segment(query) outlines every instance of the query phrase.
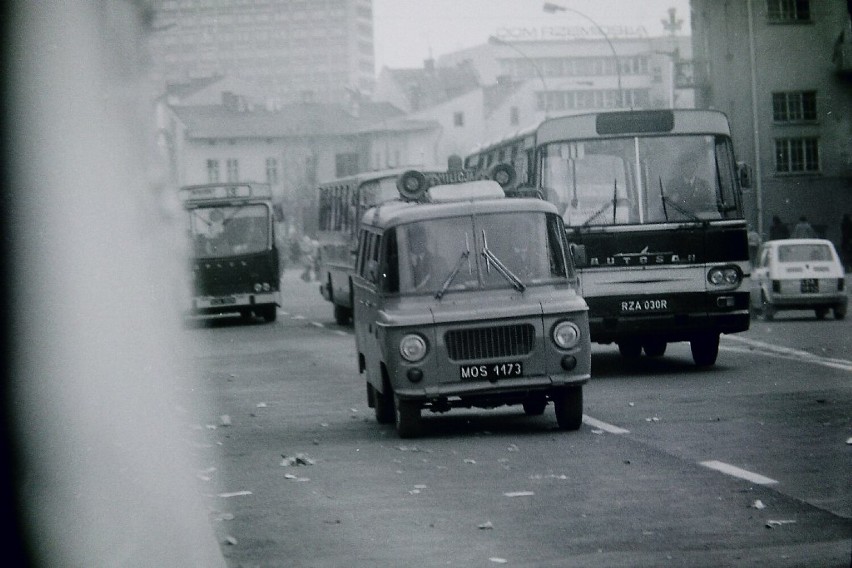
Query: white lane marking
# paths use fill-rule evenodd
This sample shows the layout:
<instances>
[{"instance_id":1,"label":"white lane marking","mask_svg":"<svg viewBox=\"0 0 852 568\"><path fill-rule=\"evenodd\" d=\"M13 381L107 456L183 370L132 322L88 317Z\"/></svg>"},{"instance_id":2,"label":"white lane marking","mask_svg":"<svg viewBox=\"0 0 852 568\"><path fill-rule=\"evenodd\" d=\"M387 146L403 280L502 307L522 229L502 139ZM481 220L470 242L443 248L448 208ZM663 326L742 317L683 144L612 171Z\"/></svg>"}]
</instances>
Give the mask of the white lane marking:
<instances>
[{"instance_id":1,"label":"white lane marking","mask_svg":"<svg viewBox=\"0 0 852 568\"><path fill-rule=\"evenodd\" d=\"M312 322L308 322L312 325L319 328L323 328L325 327L324 324L323 324L319 322L315 322L311 321Z\"/></svg>"},{"instance_id":2,"label":"white lane marking","mask_svg":"<svg viewBox=\"0 0 852 568\"><path fill-rule=\"evenodd\" d=\"M723 462L715 460L700 462L701 465L711 469L761 485L769 485L778 483L777 480L772 479L753 472L751 472Z\"/></svg>"},{"instance_id":3,"label":"white lane marking","mask_svg":"<svg viewBox=\"0 0 852 568\"><path fill-rule=\"evenodd\" d=\"M346 332L339 330L334 330L334 333L341 336L349 336L350 334Z\"/></svg>"},{"instance_id":4,"label":"white lane marking","mask_svg":"<svg viewBox=\"0 0 852 568\"><path fill-rule=\"evenodd\" d=\"M726 335L724 340L736 342L749 346L755 349L759 349L773 353L794 360L811 363L846 371L852 371L852 362L846 359L823 357L806 351L785 347L773 345L765 342L733 335ZM727 348L733 350L736 348Z\"/></svg>"},{"instance_id":5,"label":"white lane marking","mask_svg":"<svg viewBox=\"0 0 852 568\"><path fill-rule=\"evenodd\" d=\"M297 320L304 320L306 319L305 316L301 315L296 315L292 316L292 319Z\"/></svg>"},{"instance_id":6,"label":"white lane marking","mask_svg":"<svg viewBox=\"0 0 852 568\"><path fill-rule=\"evenodd\" d=\"M592 427L608 432L612 434L626 434L630 431L601 421L587 415L583 415L583 422Z\"/></svg>"}]
</instances>

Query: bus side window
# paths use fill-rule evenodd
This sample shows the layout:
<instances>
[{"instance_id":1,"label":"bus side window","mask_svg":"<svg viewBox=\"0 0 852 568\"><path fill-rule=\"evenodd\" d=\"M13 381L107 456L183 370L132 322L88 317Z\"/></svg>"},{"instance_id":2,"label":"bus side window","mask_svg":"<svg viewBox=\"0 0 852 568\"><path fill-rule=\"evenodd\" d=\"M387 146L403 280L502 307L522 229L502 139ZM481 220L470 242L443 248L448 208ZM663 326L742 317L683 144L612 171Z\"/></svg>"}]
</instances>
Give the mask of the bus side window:
<instances>
[{"instance_id":1,"label":"bus side window","mask_svg":"<svg viewBox=\"0 0 852 568\"><path fill-rule=\"evenodd\" d=\"M391 293L395 293L399 292L399 273L398 266L399 256L395 229L390 229L384 234L385 246L385 257L383 265L383 275L382 288L384 292Z\"/></svg>"}]
</instances>

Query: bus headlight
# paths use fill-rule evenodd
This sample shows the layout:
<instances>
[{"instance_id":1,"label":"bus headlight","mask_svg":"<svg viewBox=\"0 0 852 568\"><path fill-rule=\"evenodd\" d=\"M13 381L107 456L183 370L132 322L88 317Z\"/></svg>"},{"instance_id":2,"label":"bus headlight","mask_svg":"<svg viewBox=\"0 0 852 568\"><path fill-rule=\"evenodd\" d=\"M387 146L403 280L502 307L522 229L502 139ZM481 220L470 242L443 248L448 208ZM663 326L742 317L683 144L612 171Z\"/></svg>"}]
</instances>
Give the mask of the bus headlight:
<instances>
[{"instance_id":1,"label":"bus headlight","mask_svg":"<svg viewBox=\"0 0 852 568\"><path fill-rule=\"evenodd\" d=\"M255 283L253 289L254 287L254 291L258 293L262 291L262 285L259 283Z\"/></svg>"},{"instance_id":2,"label":"bus headlight","mask_svg":"<svg viewBox=\"0 0 852 568\"><path fill-rule=\"evenodd\" d=\"M714 267L708 272L707 279L709 283L715 286L734 287L740 284L742 279L742 273L739 267L735 265L728 265L730 266Z\"/></svg>"},{"instance_id":3,"label":"bus headlight","mask_svg":"<svg viewBox=\"0 0 852 568\"><path fill-rule=\"evenodd\" d=\"M552 336L553 340L557 346L563 349L570 349L574 347L579 343L581 336L581 332L577 325L569 321L562 321L553 328Z\"/></svg>"},{"instance_id":4,"label":"bus headlight","mask_svg":"<svg viewBox=\"0 0 852 568\"><path fill-rule=\"evenodd\" d=\"M399 346L400 355L408 362L415 363L423 359L427 353L427 345L425 339L419 335L415 334L410 334L403 337Z\"/></svg>"}]
</instances>

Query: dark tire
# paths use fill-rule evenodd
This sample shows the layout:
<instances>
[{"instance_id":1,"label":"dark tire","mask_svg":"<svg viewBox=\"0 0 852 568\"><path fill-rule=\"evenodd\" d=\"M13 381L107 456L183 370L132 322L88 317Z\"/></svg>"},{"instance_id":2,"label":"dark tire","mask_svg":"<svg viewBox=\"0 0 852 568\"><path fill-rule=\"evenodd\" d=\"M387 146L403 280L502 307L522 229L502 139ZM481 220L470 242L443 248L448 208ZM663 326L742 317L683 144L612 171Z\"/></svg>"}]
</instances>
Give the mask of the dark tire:
<instances>
[{"instance_id":1,"label":"dark tire","mask_svg":"<svg viewBox=\"0 0 852 568\"><path fill-rule=\"evenodd\" d=\"M267 322L271 323L276 321L277 317L277 305L273 304L264 306L259 309L259 315Z\"/></svg>"},{"instance_id":2,"label":"dark tire","mask_svg":"<svg viewBox=\"0 0 852 568\"><path fill-rule=\"evenodd\" d=\"M527 416L539 416L543 414L547 404L547 400L542 397L533 397L526 400L522 403L524 411Z\"/></svg>"},{"instance_id":3,"label":"dark tire","mask_svg":"<svg viewBox=\"0 0 852 568\"><path fill-rule=\"evenodd\" d=\"M559 428L563 430L574 431L579 429L582 423L583 407L583 392L582 387L569 387L558 390L554 397L554 402L556 417Z\"/></svg>"},{"instance_id":4,"label":"dark tire","mask_svg":"<svg viewBox=\"0 0 852 568\"><path fill-rule=\"evenodd\" d=\"M395 419L396 430L400 438L412 438L418 436L420 432L421 422L421 410L419 404L414 402L402 400L397 396L394 395Z\"/></svg>"},{"instance_id":5,"label":"dark tire","mask_svg":"<svg viewBox=\"0 0 852 568\"><path fill-rule=\"evenodd\" d=\"M838 305L833 308L833 315L836 320L843 320L846 316L847 310L847 306L843 305Z\"/></svg>"},{"instance_id":6,"label":"dark tire","mask_svg":"<svg viewBox=\"0 0 852 568\"><path fill-rule=\"evenodd\" d=\"M765 296L765 294L761 293L761 311L764 321L772 321L774 318L776 312L776 308L771 304Z\"/></svg>"},{"instance_id":7,"label":"dark tire","mask_svg":"<svg viewBox=\"0 0 852 568\"><path fill-rule=\"evenodd\" d=\"M817 308L814 310L816 319L821 320L825 318L828 313L829 309L824 307L820 307L822 308Z\"/></svg>"},{"instance_id":8,"label":"dark tire","mask_svg":"<svg viewBox=\"0 0 852 568\"><path fill-rule=\"evenodd\" d=\"M667 343L662 340L655 339L653 340L649 340L644 343L643 348L646 356L654 358L661 357L665 354L667 347Z\"/></svg>"},{"instance_id":9,"label":"dark tire","mask_svg":"<svg viewBox=\"0 0 852 568\"><path fill-rule=\"evenodd\" d=\"M700 367L706 367L714 365L718 356L719 344L719 334L713 333L697 336L690 341L690 345L693 358L696 365Z\"/></svg>"},{"instance_id":10,"label":"dark tire","mask_svg":"<svg viewBox=\"0 0 852 568\"><path fill-rule=\"evenodd\" d=\"M624 359L633 360L637 359L640 357L642 350L642 345L638 340L630 339L628 340L624 340L618 343L619 352Z\"/></svg>"},{"instance_id":11,"label":"dark tire","mask_svg":"<svg viewBox=\"0 0 852 568\"><path fill-rule=\"evenodd\" d=\"M335 322L339 325L347 325L352 317L352 309L342 306L338 304L334 304L334 316Z\"/></svg>"},{"instance_id":12,"label":"dark tire","mask_svg":"<svg viewBox=\"0 0 852 568\"><path fill-rule=\"evenodd\" d=\"M372 389L374 408L374 412L376 420L379 424L389 424L394 423L395 417L395 412L393 398L393 394L390 389L386 387L385 393L380 392L374 388ZM369 388L372 388L371 384Z\"/></svg>"}]
</instances>

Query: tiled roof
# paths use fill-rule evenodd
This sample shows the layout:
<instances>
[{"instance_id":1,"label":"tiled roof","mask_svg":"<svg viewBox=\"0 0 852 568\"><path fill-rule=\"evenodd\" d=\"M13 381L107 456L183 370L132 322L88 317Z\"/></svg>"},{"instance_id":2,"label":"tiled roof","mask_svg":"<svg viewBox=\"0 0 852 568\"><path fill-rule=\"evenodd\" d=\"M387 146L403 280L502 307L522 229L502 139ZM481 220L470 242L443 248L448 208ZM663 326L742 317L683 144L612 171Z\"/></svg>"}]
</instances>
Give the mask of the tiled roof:
<instances>
[{"instance_id":1,"label":"tiled roof","mask_svg":"<svg viewBox=\"0 0 852 568\"><path fill-rule=\"evenodd\" d=\"M399 85L413 107L422 109L431 107L479 88L479 78L475 69L469 65L459 65L454 67L432 67L409 69L386 69L386 73Z\"/></svg>"}]
</instances>

